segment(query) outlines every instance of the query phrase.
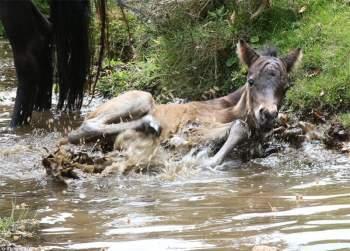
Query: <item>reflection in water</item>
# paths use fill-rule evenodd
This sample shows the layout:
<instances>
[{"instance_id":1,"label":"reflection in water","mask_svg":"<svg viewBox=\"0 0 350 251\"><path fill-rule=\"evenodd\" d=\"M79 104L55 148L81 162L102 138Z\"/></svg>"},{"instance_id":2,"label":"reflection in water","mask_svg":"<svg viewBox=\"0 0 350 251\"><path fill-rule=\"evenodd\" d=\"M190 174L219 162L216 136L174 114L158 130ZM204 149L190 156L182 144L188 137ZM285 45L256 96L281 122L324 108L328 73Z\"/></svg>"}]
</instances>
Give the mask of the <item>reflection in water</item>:
<instances>
[{"instance_id":1,"label":"reflection in water","mask_svg":"<svg viewBox=\"0 0 350 251\"><path fill-rule=\"evenodd\" d=\"M326 150L317 142L304 144L301 149L286 148L283 152L272 155L264 159L257 159L235 168L230 168L226 171L200 170L184 172L177 175L144 176L140 175L90 178L86 181L76 181L69 188L59 186L47 178L40 162L47 149L52 150L65 131L77 125L73 121L79 120L79 115L65 117L53 112L45 114L36 114L34 118L36 129L30 128L11 131L7 127L14 95L13 83L14 73L11 62L2 50L4 43L0 43L0 98L4 97L0 104L0 215L10 215L11 203L15 198L18 204L25 202L37 215L40 225L38 232L39 238L31 241L31 245L40 245L49 249L94 250L101 248L112 250L193 250L197 249L212 250L251 250L254 245L269 245L281 247L285 250L323 250L350 249L350 200L350 166L348 158ZM92 105L83 109L83 114L102 101L96 99ZM1 81L3 77L12 81L5 83ZM10 70L3 69L10 66ZM47 124L48 117L51 122Z\"/></svg>"}]
</instances>

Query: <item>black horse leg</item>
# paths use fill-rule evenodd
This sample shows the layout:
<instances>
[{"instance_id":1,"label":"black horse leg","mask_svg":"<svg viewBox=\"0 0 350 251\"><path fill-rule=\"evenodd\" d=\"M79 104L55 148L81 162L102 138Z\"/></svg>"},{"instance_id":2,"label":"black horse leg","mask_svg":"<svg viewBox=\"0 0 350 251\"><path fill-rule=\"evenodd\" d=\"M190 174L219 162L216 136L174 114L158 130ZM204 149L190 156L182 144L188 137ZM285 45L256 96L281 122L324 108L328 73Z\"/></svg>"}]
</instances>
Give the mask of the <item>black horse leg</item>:
<instances>
[{"instance_id":1,"label":"black horse leg","mask_svg":"<svg viewBox=\"0 0 350 251\"><path fill-rule=\"evenodd\" d=\"M53 77L52 51L51 41L52 40L48 38L42 45L42 49L41 53L37 55L38 63L39 66L42 70L38 77L39 77L38 82L38 88L34 105L34 109L38 111L42 111L47 110L51 108L52 95Z\"/></svg>"},{"instance_id":2,"label":"black horse leg","mask_svg":"<svg viewBox=\"0 0 350 251\"><path fill-rule=\"evenodd\" d=\"M12 47L18 82L17 94L11 124L12 128L13 127L29 123L34 106L38 109L45 109L50 107L51 103L52 73L52 67L49 56L51 44L50 37L51 29L50 24L47 20L36 8L30 0L14 1L0 0L0 19L4 26L8 38Z\"/></svg>"}]
</instances>

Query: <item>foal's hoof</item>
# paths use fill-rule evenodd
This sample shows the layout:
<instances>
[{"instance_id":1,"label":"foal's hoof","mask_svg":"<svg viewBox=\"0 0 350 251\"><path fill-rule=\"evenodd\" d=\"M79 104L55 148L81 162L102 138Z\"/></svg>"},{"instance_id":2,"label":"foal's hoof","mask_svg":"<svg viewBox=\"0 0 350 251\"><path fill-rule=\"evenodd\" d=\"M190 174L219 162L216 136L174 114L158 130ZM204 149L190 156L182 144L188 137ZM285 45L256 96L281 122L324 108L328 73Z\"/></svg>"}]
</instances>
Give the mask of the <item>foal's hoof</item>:
<instances>
[{"instance_id":1,"label":"foal's hoof","mask_svg":"<svg viewBox=\"0 0 350 251\"><path fill-rule=\"evenodd\" d=\"M145 115L147 116L143 117L144 122L145 130L150 132L158 136L160 135L161 131L161 127L159 121L158 121L151 115Z\"/></svg>"}]
</instances>

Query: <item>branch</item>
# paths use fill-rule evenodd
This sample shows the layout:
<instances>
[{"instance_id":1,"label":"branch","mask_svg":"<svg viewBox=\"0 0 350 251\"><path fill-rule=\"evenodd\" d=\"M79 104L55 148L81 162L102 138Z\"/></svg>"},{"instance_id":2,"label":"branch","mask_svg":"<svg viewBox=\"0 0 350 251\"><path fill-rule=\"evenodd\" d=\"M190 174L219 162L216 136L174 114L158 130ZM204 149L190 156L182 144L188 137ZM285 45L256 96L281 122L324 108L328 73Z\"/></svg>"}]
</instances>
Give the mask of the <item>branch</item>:
<instances>
[{"instance_id":1,"label":"branch","mask_svg":"<svg viewBox=\"0 0 350 251\"><path fill-rule=\"evenodd\" d=\"M147 19L147 15L144 13L139 9L132 7L128 6L123 0L116 0L117 4L122 8L128 9L129 10L136 14L137 14Z\"/></svg>"},{"instance_id":2,"label":"branch","mask_svg":"<svg viewBox=\"0 0 350 251\"><path fill-rule=\"evenodd\" d=\"M99 5L100 3L99 14L101 24L101 28L100 33L101 31L100 40L100 49L99 53L96 77L95 78L92 89L92 97L94 96L95 92L96 85L98 81L100 74L101 71L103 58L105 49L106 39L106 25L107 21L106 14L106 0L100 0Z\"/></svg>"},{"instance_id":3,"label":"branch","mask_svg":"<svg viewBox=\"0 0 350 251\"><path fill-rule=\"evenodd\" d=\"M262 0L262 1L259 7L256 12L251 15L250 19L253 20L257 18L265 9L265 8L269 8L270 6L270 0Z\"/></svg>"}]
</instances>

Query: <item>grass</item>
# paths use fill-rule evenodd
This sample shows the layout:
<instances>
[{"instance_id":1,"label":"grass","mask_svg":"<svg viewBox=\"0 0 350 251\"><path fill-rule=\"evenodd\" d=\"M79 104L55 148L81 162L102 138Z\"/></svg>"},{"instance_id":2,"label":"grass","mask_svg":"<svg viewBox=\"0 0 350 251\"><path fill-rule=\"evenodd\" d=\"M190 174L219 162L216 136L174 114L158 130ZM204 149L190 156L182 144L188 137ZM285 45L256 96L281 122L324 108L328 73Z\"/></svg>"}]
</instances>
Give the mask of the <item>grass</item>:
<instances>
[{"instance_id":1,"label":"grass","mask_svg":"<svg viewBox=\"0 0 350 251\"><path fill-rule=\"evenodd\" d=\"M11 212L9 216L5 217L0 217L0 238L6 239L10 239L16 241L22 238L33 237L31 232L33 228L37 225L37 221L33 218L35 218L30 212L26 204L22 203L21 205L15 205L13 202Z\"/></svg>"},{"instance_id":2,"label":"grass","mask_svg":"<svg viewBox=\"0 0 350 251\"><path fill-rule=\"evenodd\" d=\"M282 41L278 44L283 48L300 46L304 51L304 62L303 67L295 77L295 83L288 93L286 100L290 107L297 111L302 111L305 115L313 110L334 113L349 111L350 103L350 31L346 28L350 26L350 7L339 1L315 1L314 4L310 4L309 13L305 13L306 16L295 29L291 29L283 34L275 37L276 41Z\"/></svg>"},{"instance_id":3,"label":"grass","mask_svg":"<svg viewBox=\"0 0 350 251\"><path fill-rule=\"evenodd\" d=\"M342 124L346 129L350 129L350 113L343 113L339 115L339 119Z\"/></svg>"}]
</instances>

